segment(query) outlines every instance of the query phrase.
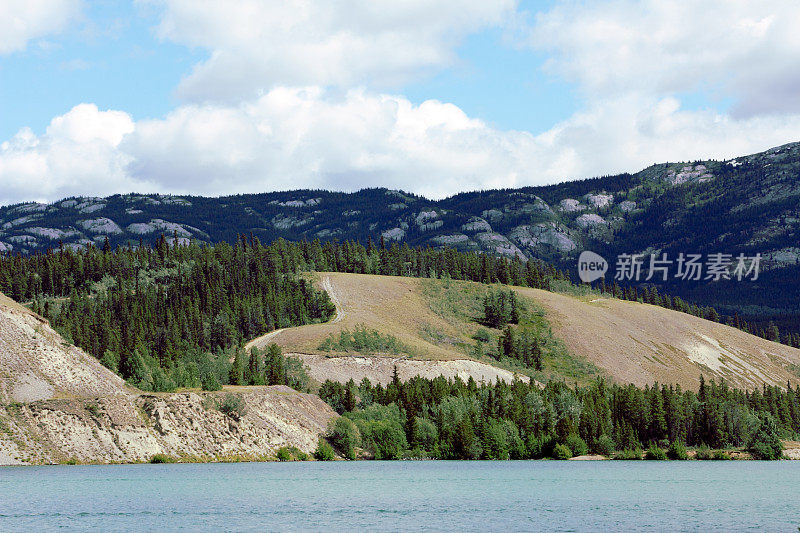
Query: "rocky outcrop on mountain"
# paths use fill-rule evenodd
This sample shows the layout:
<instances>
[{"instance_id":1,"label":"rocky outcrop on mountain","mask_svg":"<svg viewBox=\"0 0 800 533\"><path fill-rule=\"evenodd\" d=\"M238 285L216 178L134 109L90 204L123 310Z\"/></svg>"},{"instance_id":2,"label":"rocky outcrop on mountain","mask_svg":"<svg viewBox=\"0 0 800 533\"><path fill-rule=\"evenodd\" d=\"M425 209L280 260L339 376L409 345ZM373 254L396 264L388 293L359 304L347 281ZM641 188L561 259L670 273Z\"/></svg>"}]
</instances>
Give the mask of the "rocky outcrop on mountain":
<instances>
[{"instance_id":1,"label":"rocky outcrop on mountain","mask_svg":"<svg viewBox=\"0 0 800 533\"><path fill-rule=\"evenodd\" d=\"M541 252L548 251L544 248L550 248L562 253L567 253L576 249L577 245L569 235L567 229L554 222L549 223L542 223L531 225L518 226L511 231L510 238L519 245L524 248Z\"/></svg>"},{"instance_id":2,"label":"rocky outcrop on mountain","mask_svg":"<svg viewBox=\"0 0 800 533\"><path fill-rule=\"evenodd\" d=\"M473 241L466 235L462 234L452 234L450 235L441 235L433 238L432 241L438 244L451 247L468 243Z\"/></svg>"},{"instance_id":3,"label":"rocky outcrop on mountain","mask_svg":"<svg viewBox=\"0 0 800 533\"><path fill-rule=\"evenodd\" d=\"M389 240L398 241L402 240L405 236L405 232L402 228L398 227L394 228L382 232L382 237Z\"/></svg>"},{"instance_id":4,"label":"rocky outcrop on mountain","mask_svg":"<svg viewBox=\"0 0 800 533\"><path fill-rule=\"evenodd\" d=\"M559 209L564 212L569 213L577 212L582 211L587 207L575 199L570 198L566 198L559 202Z\"/></svg>"},{"instance_id":5,"label":"rocky outcrop on mountain","mask_svg":"<svg viewBox=\"0 0 800 533\"><path fill-rule=\"evenodd\" d=\"M705 182L713 178L713 174L709 172L707 166L702 164L695 165L688 165L676 170L670 170L665 177L666 181L673 185L677 185L685 183L689 181Z\"/></svg>"},{"instance_id":6,"label":"rocky outcrop on mountain","mask_svg":"<svg viewBox=\"0 0 800 533\"><path fill-rule=\"evenodd\" d=\"M493 232L483 232L475 235L474 237L483 250L489 251L493 253L513 258L526 259L525 254L505 236L499 233Z\"/></svg>"},{"instance_id":7,"label":"rocky outcrop on mountain","mask_svg":"<svg viewBox=\"0 0 800 533\"><path fill-rule=\"evenodd\" d=\"M122 230L113 220L103 217L78 221L78 225L82 228L90 233L106 235L122 234Z\"/></svg>"},{"instance_id":8,"label":"rocky outcrop on mountain","mask_svg":"<svg viewBox=\"0 0 800 533\"><path fill-rule=\"evenodd\" d=\"M467 232L485 232L492 231L491 225L484 219L479 217L471 217L467 223L461 226L461 230Z\"/></svg>"},{"instance_id":9,"label":"rocky outcrop on mountain","mask_svg":"<svg viewBox=\"0 0 800 533\"><path fill-rule=\"evenodd\" d=\"M600 225L605 225L606 221L598 214L590 213L592 214L583 214L578 217L575 221L579 228L586 229Z\"/></svg>"},{"instance_id":10,"label":"rocky outcrop on mountain","mask_svg":"<svg viewBox=\"0 0 800 533\"><path fill-rule=\"evenodd\" d=\"M599 193L597 194L588 194L584 197L588 205L589 205L595 208L600 208L607 207L612 204L614 199L613 194Z\"/></svg>"}]
</instances>

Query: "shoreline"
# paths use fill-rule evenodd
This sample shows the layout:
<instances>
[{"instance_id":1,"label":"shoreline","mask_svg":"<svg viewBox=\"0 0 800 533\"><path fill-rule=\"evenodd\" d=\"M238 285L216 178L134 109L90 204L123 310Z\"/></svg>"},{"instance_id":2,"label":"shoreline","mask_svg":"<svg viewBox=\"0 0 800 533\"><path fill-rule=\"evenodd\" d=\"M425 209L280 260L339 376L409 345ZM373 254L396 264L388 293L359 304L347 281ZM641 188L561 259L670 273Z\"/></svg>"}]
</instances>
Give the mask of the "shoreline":
<instances>
[{"instance_id":1,"label":"shoreline","mask_svg":"<svg viewBox=\"0 0 800 533\"><path fill-rule=\"evenodd\" d=\"M250 463L320 463L373 462L377 463L392 462L447 462L470 463L480 462L488 463L529 462L594 462L599 461L657 463L729 462L741 461L746 462L792 462L800 460L800 449L793 448L788 450L791 454L786 454L780 459L762 461L751 457L748 453L740 450L726 450L730 455L726 458L697 459L694 455L694 450L690 450L690 456L684 460L668 459L659 460L640 458L642 459L616 457L591 454L573 457L565 460L550 458L528 459L507 459L503 460L483 459L470 460L458 459L442 459L426 457L379 460L364 458L349 460L339 458L329 461L310 458L306 460L279 460L273 455L257 457L236 456L215 458L197 457L163 457L156 460L117 462L72 461L45 463L17 463L0 464L0 468L56 466L113 466L136 465L181 464L227 464Z\"/></svg>"}]
</instances>

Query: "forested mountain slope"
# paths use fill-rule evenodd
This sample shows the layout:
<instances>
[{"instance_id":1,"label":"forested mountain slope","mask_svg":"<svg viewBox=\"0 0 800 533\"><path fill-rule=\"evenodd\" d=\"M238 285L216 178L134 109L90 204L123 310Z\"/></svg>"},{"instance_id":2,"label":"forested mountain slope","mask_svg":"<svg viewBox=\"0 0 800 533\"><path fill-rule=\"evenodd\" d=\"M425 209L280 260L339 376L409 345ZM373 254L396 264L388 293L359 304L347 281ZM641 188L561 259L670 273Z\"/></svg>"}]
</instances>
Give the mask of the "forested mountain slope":
<instances>
[{"instance_id":1,"label":"forested mountain slope","mask_svg":"<svg viewBox=\"0 0 800 533\"><path fill-rule=\"evenodd\" d=\"M59 246L111 245L157 241L162 234L180 241L233 242L239 234L254 235L266 243L280 237L291 240L385 240L492 253L512 257L545 259L574 272L576 254L587 248L601 253L613 263L617 253L668 253L673 260L680 253L762 254L761 277L755 282L658 281L658 289L701 305L713 305L726 314L736 313L765 325L772 319L786 331L800 331L797 318L800 287L795 281L800 274L798 238L800 195L800 145L792 144L732 160L658 164L636 173L583 180L542 187L463 193L437 202L399 191L376 189L347 193L308 190L211 198L149 194L118 195L106 198L70 198L50 204L30 203L0 208L0 251L29 253Z\"/></svg>"}]
</instances>

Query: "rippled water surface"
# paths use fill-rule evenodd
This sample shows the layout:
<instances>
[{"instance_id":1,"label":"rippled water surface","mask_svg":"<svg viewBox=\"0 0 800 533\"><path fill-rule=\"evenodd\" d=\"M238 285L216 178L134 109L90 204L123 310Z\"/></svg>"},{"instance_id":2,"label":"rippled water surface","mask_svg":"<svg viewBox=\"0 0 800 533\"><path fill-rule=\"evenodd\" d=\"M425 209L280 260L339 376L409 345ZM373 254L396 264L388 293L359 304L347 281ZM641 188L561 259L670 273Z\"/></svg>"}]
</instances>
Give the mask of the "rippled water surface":
<instances>
[{"instance_id":1,"label":"rippled water surface","mask_svg":"<svg viewBox=\"0 0 800 533\"><path fill-rule=\"evenodd\" d=\"M487 530L638 531L688 530L693 531L797 531L800 524L800 462L645 462L633 461L575 462L535 461L527 462L386 462L276 463L17 467L0 468L0 531L42 531L59 528L104 531L124 531L409 530L483 531Z\"/></svg>"}]
</instances>

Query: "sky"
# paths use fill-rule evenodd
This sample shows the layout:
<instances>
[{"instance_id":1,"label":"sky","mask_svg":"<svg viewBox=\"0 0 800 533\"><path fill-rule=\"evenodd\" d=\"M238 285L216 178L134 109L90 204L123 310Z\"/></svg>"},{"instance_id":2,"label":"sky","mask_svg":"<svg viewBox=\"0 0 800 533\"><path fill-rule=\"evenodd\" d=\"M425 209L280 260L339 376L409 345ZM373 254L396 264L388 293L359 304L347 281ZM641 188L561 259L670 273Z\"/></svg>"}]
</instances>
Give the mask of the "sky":
<instances>
[{"instance_id":1,"label":"sky","mask_svg":"<svg viewBox=\"0 0 800 533\"><path fill-rule=\"evenodd\" d=\"M536 185L637 170L658 162L732 158L800 139L800 5L796 0L529 0L452 0L437 2L418 0L3 0L0 4L0 205L29 201L53 201L73 195L98 196L132 192L214 195L311 188L351 191L366 187L388 187L439 198L467 190Z\"/></svg>"}]
</instances>

